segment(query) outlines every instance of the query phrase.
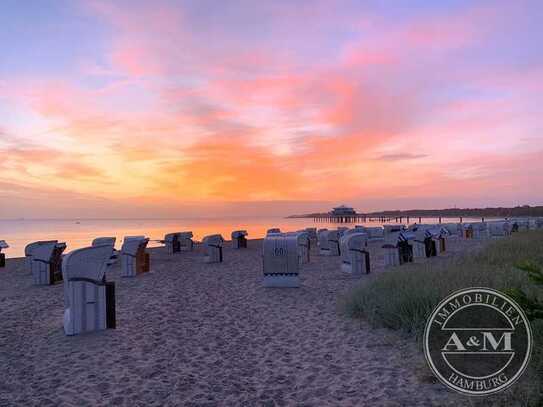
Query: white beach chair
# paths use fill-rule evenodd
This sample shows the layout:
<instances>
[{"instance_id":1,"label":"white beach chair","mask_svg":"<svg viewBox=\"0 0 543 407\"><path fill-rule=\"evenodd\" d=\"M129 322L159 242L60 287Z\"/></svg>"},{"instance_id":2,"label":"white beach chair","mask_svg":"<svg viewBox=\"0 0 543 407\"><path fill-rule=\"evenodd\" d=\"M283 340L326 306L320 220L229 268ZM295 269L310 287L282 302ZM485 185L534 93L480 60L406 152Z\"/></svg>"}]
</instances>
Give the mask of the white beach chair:
<instances>
[{"instance_id":1,"label":"white beach chair","mask_svg":"<svg viewBox=\"0 0 543 407\"><path fill-rule=\"evenodd\" d=\"M149 239L142 236L131 236L129 237L125 237L121 250L121 277L134 277L138 274L150 271L150 257L148 253L146 253L146 249Z\"/></svg>"},{"instance_id":2,"label":"white beach chair","mask_svg":"<svg viewBox=\"0 0 543 407\"><path fill-rule=\"evenodd\" d=\"M66 243L59 243L55 241L49 242L39 242L32 248L30 266L33 278L34 284L39 285L51 285L62 280L62 273L61 269L62 259L62 254L66 247Z\"/></svg>"},{"instance_id":3,"label":"white beach chair","mask_svg":"<svg viewBox=\"0 0 543 407\"><path fill-rule=\"evenodd\" d=\"M339 243L340 236L340 232L337 230L329 230L327 233L328 247L329 249L327 255L330 256L340 256L340 241Z\"/></svg>"},{"instance_id":4,"label":"white beach chair","mask_svg":"<svg viewBox=\"0 0 543 407\"><path fill-rule=\"evenodd\" d=\"M274 234L281 233L281 230L278 228L271 228L267 230L266 235L270 234Z\"/></svg>"},{"instance_id":5,"label":"white beach chair","mask_svg":"<svg viewBox=\"0 0 543 407\"><path fill-rule=\"evenodd\" d=\"M495 222L488 222L487 227L489 237L493 239L497 239L505 237L509 235L510 226L508 222L503 221L497 221Z\"/></svg>"},{"instance_id":6,"label":"white beach chair","mask_svg":"<svg viewBox=\"0 0 543 407\"><path fill-rule=\"evenodd\" d=\"M356 276L370 273L370 256L367 247L367 243L368 235L364 233L355 233L345 234L340 238L341 250L341 260L342 258L341 270Z\"/></svg>"},{"instance_id":7,"label":"white beach chair","mask_svg":"<svg viewBox=\"0 0 543 407\"><path fill-rule=\"evenodd\" d=\"M232 243L232 247L235 249L247 248L247 241L246 236L249 236L248 235L247 231L243 230L236 230L238 231L233 231L231 235Z\"/></svg>"},{"instance_id":8,"label":"white beach chair","mask_svg":"<svg viewBox=\"0 0 543 407\"><path fill-rule=\"evenodd\" d=\"M310 240L308 234L304 229L299 231L295 232L284 233L284 235L291 236L296 236L297 240L298 248L298 256L300 265L305 264L310 262Z\"/></svg>"},{"instance_id":9,"label":"white beach chair","mask_svg":"<svg viewBox=\"0 0 543 407\"><path fill-rule=\"evenodd\" d=\"M5 249L9 248L9 246L6 242L5 240L0 240L0 268L6 267L5 266L6 262L5 253L2 253L2 250Z\"/></svg>"},{"instance_id":10,"label":"white beach chair","mask_svg":"<svg viewBox=\"0 0 543 407\"><path fill-rule=\"evenodd\" d=\"M219 234L215 234L204 237L202 242L204 247L205 252L204 261L206 263L219 263L223 261L223 245L224 241L223 237Z\"/></svg>"},{"instance_id":11,"label":"white beach chair","mask_svg":"<svg viewBox=\"0 0 543 407\"><path fill-rule=\"evenodd\" d=\"M64 300L65 304L64 319L64 331L66 335L74 335L86 332L111 328L115 328L116 323L115 314L115 287L114 282L105 282L105 275L107 264L113 252L111 244L105 244L79 249L71 252L65 256L62 267L62 272L64 280Z\"/></svg>"},{"instance_id":12,"label":"white beach chair","mask_svg":"<svg viewBox=\"0 0 543 407\"><path fill-rule=\"evenodd\" d=\"M176 253L180 252L181 247L180 246L179 236L179 232L175 232L177 233L170 233L165 235L164 239L164 243L167 250L168 254L172 255Z\"/></svg>"},{"instance_id":13,"label":"white beach chair","mask_svg":"<svg viewBox=\"0 0 543 407\"><path fill-rule=\"evenodd\" d=\"M319 229L317 232L318 239L317 244L318 242L319 254L322 255L328 255L329 249L329 244L327 236L328 230L329 229Z\"/></svg>"},{"instance_id":14,"label":"white beach chair","mask_svg":"<svg viewBox=\"0 0 543 407\"><path fill-rule=\"evenodd\" d=\"M394 234L406 230L406 229L405 225L401 224L396 224L398 225L383 225L383 235L386 239L388 235Z\"/></svg>"},{"instance_id":15,"label":"white beach chair","mask_svg":"<svg viewBox=\"0 0 543 407\"><path fill-rule=\"evenodd\" d=\"M385 267L398 266L407 263L413 262L416 240L416 236L415 232L409 232L405 230L401 231L389 232L385 239L385 243L382 247L384 256L384 263Z\"/></svg>"},{"instance_id":16,"label":"white beach chair","mask_svg":"<svg viewBox=\"0 0 543 407\"><path fill-rule=\"evenodd\" d=\"M363 232L368 234L369 242L376 242L383 241L385 240L384 235L384 229L381 227L365 227Z\"/></svg>"},{"instance_id":17,"label":"white beach chair","mask_svg":"<svg viewBox=\"0 0 543 407\"><path fill-rule=\"evenodd\" d=\"M299 246L298 235L292 234L269 234L263 241L263 270L264 274L263 283L264 287L289 287L296 288L300 286L299 271L300 266L299 253Z\"/></svg>"},{"instance_id":18,"label":"white beach chair","mask_svg":"<svg viewBox=\"0 0 543 407\"><path fill-rule=\"evenodd\" d=\"M92 241L91 246L96 247L94 246L109 245L112 247L112 254L109 261L108 262L108 267L115 263L118 259L118 253L115 249L116 237L97 237Z\"/></svg>"},{"instance_id":19,"label":"white beach chair","mask_svg":"<svg viewBox=\"0 0 543 407\"><path fill-rule=\"evenodd\" d=\"M194 243L192 239L193 235L192 231L184 231L186 232L181 232L178 234L178 238L180 243L180 250L183 251L192 251L194 247Z\"/></svg>"}]
</instances>

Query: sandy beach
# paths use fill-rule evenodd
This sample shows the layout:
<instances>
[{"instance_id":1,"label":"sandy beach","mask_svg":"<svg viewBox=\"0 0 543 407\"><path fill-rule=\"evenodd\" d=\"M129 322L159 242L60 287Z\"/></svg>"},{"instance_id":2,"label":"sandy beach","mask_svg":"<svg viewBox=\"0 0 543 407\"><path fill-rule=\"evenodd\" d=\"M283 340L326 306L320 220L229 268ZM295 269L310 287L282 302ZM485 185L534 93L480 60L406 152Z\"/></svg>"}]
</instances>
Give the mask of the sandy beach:
<instances>
[{"instance_id":1,"label":"sandy beach","mask_svg":"<svg viewBox=\"0 0 543 407\"><path fill-rule=\"evenodd\" d=\"M106 277L116 282L117 329L71 337L65 336L62 328L63 286L34 286L22 259L8 259L6 269L1 270L0 307L0 406L84 406L88 405L165 406L277 406L289 405L312 406L334 405L359 406L435 406L464 404L468 401L427 378L432 374L424 367L422 352L415 342L387 329L373 329L364 322L349 320L338 312L338 300L344 291L384 271L378 243L371 246L373 273L356 280L339 270L340 257L318 257L313 246L311 262L301 268L302 287L298 289L266 289L261 286L262 267L261 240L250 240L247 250L233 250L226 241L223 264L203 264L200 246L193 252L169 256L164 248L151 249L151 272L131 279L119 277L120 265L115 263ZM447 255L463 250L466 242L459 242Z\"/></svg>"}]
</instances>

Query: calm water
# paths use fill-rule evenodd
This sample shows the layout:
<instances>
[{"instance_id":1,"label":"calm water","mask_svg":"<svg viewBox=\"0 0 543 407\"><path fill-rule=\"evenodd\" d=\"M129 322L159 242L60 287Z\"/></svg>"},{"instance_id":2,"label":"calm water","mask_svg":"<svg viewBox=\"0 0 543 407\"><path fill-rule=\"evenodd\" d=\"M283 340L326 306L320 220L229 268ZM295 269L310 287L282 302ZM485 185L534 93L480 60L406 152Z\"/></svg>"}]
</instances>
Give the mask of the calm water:
<instances>
[{"instance_id":1,"label":"calm water","mask_svg":"<svg viewBox=\"0 0 543 407\"><path fill-rule=\"evenodd\" d=\"M19 257L24 256L24 248L28 243L39 240L59 240L67 243L66 252L90 245L93 238L101 236L117 236L117 248L119 248L123 237L129 235L143 235L155 240L162 239L166 233L190 230L194 233L196 240L201 240L205 235L219 233L228 241L233 230L242 229L248 230L249 238L260 238L264 236L268 228L278 227L283 231L293 231L307 227L334 228L341 224L320 222L316 223L311 219L288 219L279 217L241 218L228 218L151 220L147 219L131 219L63 220L0 220L0 240L6 240L11 247L2 251L9 257ZM437 223L437 220L425 219L424 223ZM368 226L379 226L380 222L370 222ZM157 242L151 242L150 246L161 245ZM450 222L458 222L457 217ZM351 227L355 224L342 224Z\"/></svg>"}]
</instances>

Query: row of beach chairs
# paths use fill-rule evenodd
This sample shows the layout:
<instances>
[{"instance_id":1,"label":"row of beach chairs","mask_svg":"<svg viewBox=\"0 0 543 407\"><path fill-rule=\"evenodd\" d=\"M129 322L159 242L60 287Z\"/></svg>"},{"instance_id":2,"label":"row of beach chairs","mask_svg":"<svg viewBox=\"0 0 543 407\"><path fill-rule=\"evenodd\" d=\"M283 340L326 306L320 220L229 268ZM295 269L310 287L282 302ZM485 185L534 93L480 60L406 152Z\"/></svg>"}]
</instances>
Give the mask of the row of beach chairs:
<instances>
[{"instance_id":1,"label":"row of beach chairs","mask_svg":"<svg viewBox=\"0 0 543 407\"><path fill-rule=\"evenodd\" d=\"M342 227L334 230L310 228L293 232L282 233L278 228L269 229L263 241L263 286L268 287L300 287L300 266L309 262L312 243L317 243L317 253L322 256L339 256L341 260L341 270L354 276L371 273L371 264L368 244L374 242L382 243L386 267L412 262L415 258L436 256L445 251L451 239L472 239L502 237L517 231L543 227L543 222L524 222L494 222L463 224L423 225L386 225L382 227L371 227L357 226L352 229ZM122 277L133 277L150 270L150 258L146 250L150 238L143 236L126 236L120 251L115 250L116 238L104 237L94 239L90 247L75 250L65 255L66 244L55 240L30 243L25 249L26 264L32 275L35 284L52 284L63 280L65 297L64 330L67 335L115 327L115 283L106 279L106 273L110 266L120 259ZM194 249L191 232L168 233L162 241L169 255ZM203 241L205 263L222 262L224 240L220 234L206 236ZM237 249L247 248L247 232L242 230L232 232L232 248ZM5 241L0 241L0 250L9 247Z\"/></svg>"}]
</instances>

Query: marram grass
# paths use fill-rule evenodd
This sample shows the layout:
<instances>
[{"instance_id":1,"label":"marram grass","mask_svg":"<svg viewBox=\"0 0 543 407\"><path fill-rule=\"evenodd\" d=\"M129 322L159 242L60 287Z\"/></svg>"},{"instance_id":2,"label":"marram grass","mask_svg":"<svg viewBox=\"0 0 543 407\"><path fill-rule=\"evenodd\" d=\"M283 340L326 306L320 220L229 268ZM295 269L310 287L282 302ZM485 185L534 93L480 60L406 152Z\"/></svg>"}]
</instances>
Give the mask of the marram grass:
<instances>
[{"instance_id":1,"label":"marram grass","mask_svg":"<svg viewBox=\"0 0 543 407\"><path fill-rule=\"evenodd\" d=\"M415 264L403 265L395 271L382 273L370 281L362 283L341 300L342 309L351 318L363 318L376 327L385 327L402 331L420 339L427 319L436 305L451 292L464 288L477 286L493 288L502 291L512 288L521 288L529 295L542 298L543 290L531 284L525 272L514 266L527 260L543 267L543 231L517 232L511 237L491 242L480 250L445 259L436 259L423 264ZM534 350L529 368L522 380L509 391L496 399L492 398L491 404L535 406L543 406L543 321L533 321L532 326L534 337Z\"/></svg>"}]
</instances>

